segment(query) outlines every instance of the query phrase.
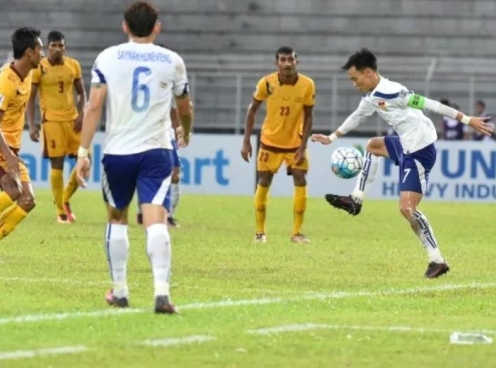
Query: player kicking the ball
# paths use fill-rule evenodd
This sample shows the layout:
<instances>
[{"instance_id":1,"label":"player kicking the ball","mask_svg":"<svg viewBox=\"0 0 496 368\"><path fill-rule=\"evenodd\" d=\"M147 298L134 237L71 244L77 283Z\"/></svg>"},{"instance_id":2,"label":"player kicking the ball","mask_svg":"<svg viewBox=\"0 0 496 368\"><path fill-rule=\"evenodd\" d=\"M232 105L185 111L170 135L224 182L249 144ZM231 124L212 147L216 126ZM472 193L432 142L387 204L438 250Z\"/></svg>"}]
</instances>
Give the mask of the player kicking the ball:
<instances>
[{"instance_id":1,"label":"player kicking the ball","mask_svg":"<svg viewBox=\"0 0 496 368\"><path fill-rule=\"evenodd\" d=\"M488 117L469 117L450 107L412 92L402 85L382 77L377 70L377 61L375 55L366 48L352 54L342 69L346 70L354 86L364 94L356 111L352 113L338 129L329 136L315 134L311 137L312 141L328 145L353 129L376 111L394 130L399 136L374 137L367 143L364 163L355 188L350 196L341 196L328 194L324 197L332 206L344 210L353 215L360 213L365 193L375 178L378 171L379 157L390 157L399 168L400 196L400 211L424 246L428 254L429 264L425 274L426 278L436 278L448 272L450 267L441 254L432 229L427 218L418 208L426 188L429 174L436 161L436 151L434 143L437 139L436 129L431 120L423 114L422 110L430 111L459 121L486 135L490 135L493 129L486 122Z\"/></svg>"},{"instance_id":2,"label":"player kicking the ball","mask_svg":"<svg viewBox=\"0 0 496 368\"><path fill-rule=\"evenodd\" d=\"M128 209L136 189L143 216L143 222L147 236L147 252L152 266L155 294L155 312L173 314L176 310L170 299L171 241L166 222L167 212L163 206L171 180L173 165L171 138L169 134L171 99L175 96L185 139L189 139L192 121L186 69L183 60L177 53L153 44L160 29L157 10L148 2L138 1L128 7L124 15L123 29L129 36L129 42L107 48L98 55L92 71L92 83L89 100L86 108L76 169L78 180L83 188L90 169L88 153L92 138L100 120L105 100L107 105L106 138L104 150L102 184L108 215L106 238L106 248L113 288L106 296L106 301L113 307L128 307L127 263L129 251L128 226Z\"/></svg>"}]
</instances>

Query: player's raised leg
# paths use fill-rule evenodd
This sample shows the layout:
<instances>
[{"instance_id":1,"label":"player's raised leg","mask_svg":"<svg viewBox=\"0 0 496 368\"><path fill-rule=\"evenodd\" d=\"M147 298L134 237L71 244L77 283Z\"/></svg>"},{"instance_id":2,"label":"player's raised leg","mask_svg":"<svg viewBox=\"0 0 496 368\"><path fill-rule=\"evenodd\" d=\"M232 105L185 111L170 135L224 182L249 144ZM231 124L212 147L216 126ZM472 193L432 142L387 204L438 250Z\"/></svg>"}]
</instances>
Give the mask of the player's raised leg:
<instances>
[{"instance_id":1,"label":"player's raised leg","mask_svg":"<svg viewBox=\"0 0 496 368\"><path fill-rule=\"evenodd\" d=\"M176 313L176 309L172 303L170 297L171 255L171 240L166 223L167 216L166 203L165 203L171 180L171 175L173 166L172 151L165 149L157 149L146 152L146 159L143 159L137 182L137 190L139 203L141 203L141 207L143 218L143 226L145 227L147 235L147 251L152 267L154 282L155 312L170 314Z\"/></svg>"},{"instance_id":2,"label":"player's raised leg","mask_svg":"<svg viewBox=\"0 0 496 368\"><path fill-rule=\"evenodd\" d=\"M71 203L70 203L73 196L76 192L79 187L75 167L71 172L69 179L64 189L63 196L63 207L66 214L69 222L76 222L76 216L72 209ZM75 126L75 124L70 122L65 124L66 133L69 138L68 149L69 157L77 157L77 150L80 144L80 134L79 127ZM91 161L91 153L87 156Z\"/></svg>"},{"instance_id":3,"label":"player's raised leg","mask_svg":"<svg viewBox=\"0 0 496 368\"><path fill-rule=\"evenodd\" d=\"M328 203L337 208L344 210L350 214L355 216L361 212L362 204L366 193L370 188L377 175L380 159L380 157L388 157L388 152L385 144L384 137L376 137L369 140L366 146L366 150L364 160L363 167L358 177L352 194L348 196L342 196L331 194L326 194L325 197Z\"/></svg>"}]
</instances>

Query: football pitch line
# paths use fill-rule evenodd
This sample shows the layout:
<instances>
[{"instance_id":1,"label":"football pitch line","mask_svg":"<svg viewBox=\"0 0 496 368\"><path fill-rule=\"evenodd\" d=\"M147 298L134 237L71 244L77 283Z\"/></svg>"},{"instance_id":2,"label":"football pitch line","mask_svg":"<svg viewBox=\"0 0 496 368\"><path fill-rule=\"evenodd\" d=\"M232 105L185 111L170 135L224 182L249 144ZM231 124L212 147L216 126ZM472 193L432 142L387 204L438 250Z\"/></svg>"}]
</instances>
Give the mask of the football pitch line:
<instances>
[{"instance_id":1,"label":"football pitch line","mask_svg":"<svg viewBox=\"0 0 496 368\"><path fill-rule=\"evenodd\" d=\"M284 325L255 329L244 330L246 334L260 336L271 336L275 334L286 333L295 333L319 330L366 331L396 333L443 333L450 334L455 331L463 333L482 333L492 335L496 335L496 331L489 330L475 331L461 331L458 329L446 329L403 326L378 326L356 325L339 325L316 323L307 323ZM80 345L78 346L65 346L32 350L20 350L8 352L0 352L0 360L15 360L40 357L44 356L63 355L81 353L88 353L95 349L91 349L85 346ZM160 348L174 347L184 345L190 345L194 344L199 345L207 342L216 340L217 338L211 335L191 335L180 337L169 337L161 339L146 340L135 342L136 346L142 346ZM353 338L350 334L346 338Z\"/></svg>"},{"instance_id":2,"label":"football pitch line","mask_svg":"<svg viewBox=\"0 0 496 368\"><path fill-rule=\"evenodd\" d=\"M476 290L483 289L496 288L496 283L472 283L468 284L450 284L402 289L390 289L374 291L347 291L313 292L303 293L298 296L292 297L270 297L240 300L224 300L213 302L203 302L191 303L177 306L180 311L189 310L202 310L223 307L259 306L261 305L280 304L305 300L320 300L350 298L365 297L375 298L375 297L399 295L411 295L434 292L441 292L466 289L472 289ZM131 314L151 313L151 309L147 308L130 308L126 309L108 309L83 312L47 313L18 316L12 316L0 318L0 325L15 324L34 323L58 320L64 320L80 318L99 318L107 316L119 316Z\"/></svg>"},{"instance_id":3,"label":"football pitch line","mask_svg":"<svg viewBox=\"0 0 496 368\"><path fill-rule=\"evenodd\" d=\"M325 329L338 330L380 331L385 332L396 332L400 333L404 332L425 333L451 333L455 331L465 333L482 333L496 335L496 331L491 330L461 331L457 329L447 329L431 328L402 326L377 326L355 325L339 325L315 323L304 323L302 324L295 324L276 326L272 327L246 330L245 333L256 335L264 335L269 336L275 334L282 333L301 332Z\"/></svg>"}]
</instances>

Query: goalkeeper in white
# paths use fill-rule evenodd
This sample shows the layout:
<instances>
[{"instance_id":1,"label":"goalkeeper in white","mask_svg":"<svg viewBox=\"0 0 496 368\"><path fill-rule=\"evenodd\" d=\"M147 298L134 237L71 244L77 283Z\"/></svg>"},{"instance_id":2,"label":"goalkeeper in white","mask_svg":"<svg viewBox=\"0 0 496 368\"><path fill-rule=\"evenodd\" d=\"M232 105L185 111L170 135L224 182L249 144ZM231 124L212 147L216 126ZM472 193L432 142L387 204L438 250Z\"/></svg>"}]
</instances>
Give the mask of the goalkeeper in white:
<instances>
[{"instance_id":1,"label":"goalkeeper in white","mask_svg":"<svg viewBox=\"0 0 496 368\"><path fill-rule=\"evenodd\" d=\"M311 140L327 145L355 128L369 116L376 112L394 129L398 136L374 137L367 143L364 164L357 181L355 189L350 196L341 196L328 194L324 197L332 206L344 210L353 215L360 213L365 193L372 183L378 172L379 157L390 157L399 167L400 211L424 246L429 258L429 264L424 276L428 278L436 278L448 272L449 266L441 254L432 229L427 218L418 208L426 188L429 174L436 161L436 151L434 143L437 139L436 129L431 120L423 114L422 110L430 111L459 121L486 135L490 135L494 129L487 122L489 117L470 117L452 108L441 103L413 93L400 84L382 77L377 70L377 60L374 54L366 48L352 54L342 69L346 71L354 86L364 94L358 107L332 135L313 134Z\"/></svg>"}]
</instances>

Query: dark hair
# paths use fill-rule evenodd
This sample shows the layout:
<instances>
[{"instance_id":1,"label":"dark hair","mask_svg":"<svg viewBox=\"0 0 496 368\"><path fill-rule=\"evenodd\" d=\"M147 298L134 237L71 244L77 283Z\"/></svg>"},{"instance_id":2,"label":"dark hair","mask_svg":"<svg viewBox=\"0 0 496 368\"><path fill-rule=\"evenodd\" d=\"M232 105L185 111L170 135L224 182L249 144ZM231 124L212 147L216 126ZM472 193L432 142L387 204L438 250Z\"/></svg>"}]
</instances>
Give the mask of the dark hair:
<instances>
[{"instance_id":1,"label":"dark hair","mask_svg":"<svg viewBox=\"0 0 496 368\"><path fill-rule=\"evenodd\" d=\"M145 1L136 1L129 6L126 10L124 14L124 18L129 28L131 34L137 37L146 37L150 36L157 21L158 17L158 12L156 8L150 3Z\"/></svg>"},{"instance_id":2,"label":"dark hair","mask_svg":"<svg viewBox=\"0 0 496 368\"><path fill-rule=\"evenodd\" d=\"M54 31L56 30L49 32L47 37L48 43L61 41L65 40L65 37L63 33L58 31Z\"/></svg>"},{"instance_id":3,"label":"dark hair","mask_svg":"<svg viewBox=\"0 0 496 368\"><path fill-rule=\"evenodd\" d=\"M28 27L23 27L16 30L11 37L13 48L14 59L20 59L25 53L26 49L35 49L38 39L41 34L40 30L34 28Z\"/></svg>"},{"instance_id":4,"label":"dark hair","mask_svg":"<svg viewBox=\"0 0 496 368\"><path fill-rule=\"evenodd\" d=\"M483 100L479 100L475 102L477 103L475 104L482 106L484 109L486 106L486 105L484 101Z\"/></svg>"},{"instance_id":5,"label":"dark hair","mask_svg":"<svg viewBox=\"0 0 496 368\"><path fill-rule=\"evenodd\" d=\"M295 50L292 47L288 46L281 46L276 52L275 57L277 61L279 57L279 55L283 55L294 54L295 58L297 58L297 54Z\"/></svg>"},{"instance_id":6,"label":"dark hair","mask_svg":"<svg viewBox=\"0 0 496 368\"><path fill-rule=\"evenodd\" d=\"M447 99L443 99L445 98L441 99L440 98L439 102L444 105L448 106L452 106L450 104L450 101Z\"/></svg>"},{"instance_id":7,"label":"dark hair","mask_svg":"<svg viewBox=\"0 0 496 368\"><path fill-rule=\"evenodd\" d=\"M363 48L359 51L358 51L351 55L346 63L341 69L346 71L347 70L354 66L358 71L362 71L367 68L377 71L377 60L375 55L371 51L366 48Z\"/></svg>"}]
</instances>

